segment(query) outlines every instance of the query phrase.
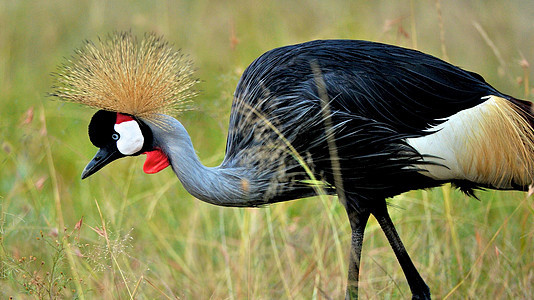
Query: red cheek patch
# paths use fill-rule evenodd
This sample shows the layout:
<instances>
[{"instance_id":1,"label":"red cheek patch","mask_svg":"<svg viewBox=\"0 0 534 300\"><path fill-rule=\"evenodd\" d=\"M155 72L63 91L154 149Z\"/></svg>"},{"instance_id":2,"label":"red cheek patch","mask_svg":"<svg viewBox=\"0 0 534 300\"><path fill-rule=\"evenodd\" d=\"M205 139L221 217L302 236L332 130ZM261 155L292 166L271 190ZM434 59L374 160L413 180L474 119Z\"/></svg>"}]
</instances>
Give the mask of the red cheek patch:
<instances>
[{"instance_id":1,"label":"red cheek patch","mask_svg":"<svg viewBox=\"0 0 534 300\"><path fill-rule=\"evenodd\" d=\"M167 157L161 150L162 149L154 149L154 150L143 153L147 155L147 157L143 167L144 172L148 174L153 174L158 172L164 169L170 165L169 161Z\"/></svg>"}]
</instances>

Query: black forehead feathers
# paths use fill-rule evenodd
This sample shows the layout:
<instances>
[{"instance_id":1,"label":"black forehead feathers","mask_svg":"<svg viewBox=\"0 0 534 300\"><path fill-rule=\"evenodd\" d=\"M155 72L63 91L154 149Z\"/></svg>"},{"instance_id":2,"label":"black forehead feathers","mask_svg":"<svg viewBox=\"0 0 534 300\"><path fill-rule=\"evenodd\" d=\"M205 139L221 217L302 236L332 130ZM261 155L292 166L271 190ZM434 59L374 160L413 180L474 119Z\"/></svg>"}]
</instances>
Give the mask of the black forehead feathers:
<instances>
[{"instance_id":1,"label":"black forehead feathers","mask_svg":"<svg viewBox=\"0 0 534 300\"><path fill-rule=\"evenodd\" d=\"M88 131L90 140L95 147L101 148L107 145L112 139L111 137L114 132L114 127L116 120L117 116L116 112L107 111L103 110L98 110L93 116L89 124Z\"/></svg>"}]
</instances>

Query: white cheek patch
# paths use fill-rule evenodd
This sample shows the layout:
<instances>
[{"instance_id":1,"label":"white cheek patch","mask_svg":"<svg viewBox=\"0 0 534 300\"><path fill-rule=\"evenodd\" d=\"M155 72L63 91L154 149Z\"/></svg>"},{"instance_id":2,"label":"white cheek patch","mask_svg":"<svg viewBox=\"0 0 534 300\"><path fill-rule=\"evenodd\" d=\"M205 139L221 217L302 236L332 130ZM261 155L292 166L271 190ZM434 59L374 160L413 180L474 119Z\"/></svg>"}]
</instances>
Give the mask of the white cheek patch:
<instances>
[{"instance_id":1,"label":"white cheek patch","mask_svg":"<svg viewBox=\"0 0 534 300\"><path fill-rule=\"evenodd\" d=\"M121 136L117 142L117 147L120 152L125 155L130 155L134 154L138 152L142 149L144 142L144 138L141 130L137 122L132 120L132 121L121 122L120 124L115 124L114 127L115 131Z\"/></svg>"}]
</instances>

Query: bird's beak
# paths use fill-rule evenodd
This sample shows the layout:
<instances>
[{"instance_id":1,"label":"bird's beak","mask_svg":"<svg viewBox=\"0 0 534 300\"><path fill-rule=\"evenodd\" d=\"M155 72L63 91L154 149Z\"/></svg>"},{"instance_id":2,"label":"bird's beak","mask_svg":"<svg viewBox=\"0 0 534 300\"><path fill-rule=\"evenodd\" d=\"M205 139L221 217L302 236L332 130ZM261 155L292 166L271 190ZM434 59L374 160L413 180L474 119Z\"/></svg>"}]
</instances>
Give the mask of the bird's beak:
<instances>
[{"instance_id":1,"label":"bird's beak","mask_svg":"<svg viewBox=\"0 0 534 300\"><path fill-rule=\"evenodd\" d=\"M81 177L82 180L97 172L99 170L111 162L119 158L123 157L118 150L114 149L110 149L106 147L107 148L100 148L92 160L88 164L83 171Z\"/></svg>"}]
</instances>

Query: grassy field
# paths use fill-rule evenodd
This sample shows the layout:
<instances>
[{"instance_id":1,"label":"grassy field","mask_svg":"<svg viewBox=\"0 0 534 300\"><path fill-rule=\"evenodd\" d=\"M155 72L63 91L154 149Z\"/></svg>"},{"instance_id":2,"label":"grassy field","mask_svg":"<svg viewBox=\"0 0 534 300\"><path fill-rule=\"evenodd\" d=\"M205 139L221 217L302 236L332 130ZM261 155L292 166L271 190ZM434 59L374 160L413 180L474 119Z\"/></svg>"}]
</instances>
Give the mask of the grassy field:
<instances>
[{"instance_id":1,"label":"grassy field","mask_svg":"<svg viewBox=\"0 0 534 300\"><path fill-rule=\"evenodd\" d=\"M96 151L87 138L87 125L94 111L81 106L57 102L46 96L51 84L50 73L86 39L94 39L116 30L129 30L140 35L147 31L162 34L195 61L201 94L194 99L195 109L180 115L204 164L214 166L222 161L233 90L243 70L256 57L274 47L321 38L345 38L374 40L419 49L481 74L500 91L527 99L534 99L528 80L533 74L528 62L534 62L534 4L531 0L503 1L339 1L126 1L0 1L0 298L160 299L341 299L344 295L350 234L345 212L335 197L311 198L258 209L221 208L205 204L186 193L170 169L150 176L141 172L142 158L118 160L87 180L80 181L80 173ZM534 299L534 201L523 193L482 191L478 202L446 186L432 190L410 192L390 200L392 217L413 260L437 299ZM363 299L410 298L409 289L397 261L375 220L371 218L364 241L360 295Z\"/></svg>"}]
</instances>

